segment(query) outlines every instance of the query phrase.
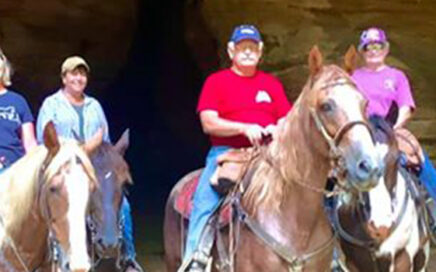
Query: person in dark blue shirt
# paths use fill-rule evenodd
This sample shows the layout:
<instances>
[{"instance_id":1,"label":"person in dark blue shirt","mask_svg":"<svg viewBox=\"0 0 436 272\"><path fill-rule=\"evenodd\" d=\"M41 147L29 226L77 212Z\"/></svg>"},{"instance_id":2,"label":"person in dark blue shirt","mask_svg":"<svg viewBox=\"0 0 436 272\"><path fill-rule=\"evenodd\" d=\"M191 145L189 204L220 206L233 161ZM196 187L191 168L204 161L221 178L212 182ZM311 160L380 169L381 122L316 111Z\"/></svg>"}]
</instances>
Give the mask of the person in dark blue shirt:
<instances>
[{"instance_id":1,"label":"person in dark blue shirt","mask_svg":"<svg viewBox=\"0 0 436 272\"><path fill-rule=\"evenodd\" d=\"M27 152L36 146L36 142L33 122L34 120L29 106L24 97L17 93L6 88L11 85L11 66L3 52L0 49L0 172L4 171L9 166L23 156Z\"/></svg>"}]
</instances>

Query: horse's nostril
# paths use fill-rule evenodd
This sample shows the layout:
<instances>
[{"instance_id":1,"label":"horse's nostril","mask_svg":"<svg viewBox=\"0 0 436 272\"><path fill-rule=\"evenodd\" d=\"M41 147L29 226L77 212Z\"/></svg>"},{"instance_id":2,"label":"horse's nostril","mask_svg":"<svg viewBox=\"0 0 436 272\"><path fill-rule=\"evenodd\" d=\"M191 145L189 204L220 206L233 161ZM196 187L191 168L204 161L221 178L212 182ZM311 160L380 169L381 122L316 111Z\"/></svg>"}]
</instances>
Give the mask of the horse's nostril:
<instances>
[{"instance_id":1,"label":"horse's nostril","mask_svg":"<svg viewBox=\"0 0 436 272\"><path fill-rule=\"evenodd\" d=\"M370 173L372 170L371 164L366 160L363 160L358 163L358 169L363 172L366 173Z\"/></svg>"}]
</instances>

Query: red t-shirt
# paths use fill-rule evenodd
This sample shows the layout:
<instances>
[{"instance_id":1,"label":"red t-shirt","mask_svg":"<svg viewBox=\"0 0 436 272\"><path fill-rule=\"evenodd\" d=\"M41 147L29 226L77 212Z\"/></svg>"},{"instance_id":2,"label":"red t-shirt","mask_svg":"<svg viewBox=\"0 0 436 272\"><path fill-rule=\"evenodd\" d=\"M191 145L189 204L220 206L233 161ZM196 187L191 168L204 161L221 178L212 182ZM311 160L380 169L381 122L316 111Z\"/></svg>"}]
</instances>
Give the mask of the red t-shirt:
<instances>
[{"instance_id":1,"label":"red t-shirt","mask_svg":"<svg viewBox=\"0 0 436 272\"><path fill-rule=\"evenodd\" d=\"M284 117L291 108L291 106L285 94L282 84L274 77L262 71L257 71L255 75L251 77L243 77L236 74L230 69L224 69L209 76L204 84L197 107L197 112L199 113L204 110L213 110L218 112L219 116L224 119L246 123L255 123L265 127L270 124L275 124L280 118ZM221 137L211 136L210 138L213 146L219 146L223 145L237 148L250 146L249 140L243 135L228 137Z\"/></svg>"}]
</instances>

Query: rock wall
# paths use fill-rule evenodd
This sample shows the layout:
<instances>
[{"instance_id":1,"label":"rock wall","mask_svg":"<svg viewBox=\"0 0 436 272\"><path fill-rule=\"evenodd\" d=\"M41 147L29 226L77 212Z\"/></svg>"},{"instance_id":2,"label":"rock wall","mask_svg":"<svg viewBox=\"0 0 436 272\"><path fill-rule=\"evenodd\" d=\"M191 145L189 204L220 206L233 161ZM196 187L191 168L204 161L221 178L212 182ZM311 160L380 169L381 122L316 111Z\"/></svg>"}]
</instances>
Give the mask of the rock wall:
<instances>
[{"instance_id":1,"label":"rock wall","mask_svg":"<svg viewBox=\"0 0 436 272\"><path fill-rule=\"evenodd\" d=\"M0 46L3 50L13 65L15 72L13 83L15 87L23 90L35 110L46 95L56 89L60 84L59 74L62 61L67 57L74 54L80 54L90 63L92 76L91 86L93 90L102 90L111 80L126 60L136 26L137 8L136 0L107 0L103 1L87 0L45 0L41 1L29 0L1 0L0 5Z\"/></svg>"},{"instance_id":2,"label":"rock wall","mask_svg":"<svg viewBox=\"0 0 436 272\"><path fill-rule=\"evenodd\" d=\"M338 63L350 44L356 44L361 31L370 26L378 26L385 29L391 43L391 52L388 62L405 70L411 80L418 109L409 127L420 139L435 160L436 156L436 93L433 89L436 84L434 68L436 61L436 2L428 0L357 0L353 1L343 0L196 0L186 2L185 14L187 31L185 37L199 66L207 74L211 70L228 65L225 47L231 31L234 26L241 23L254 23L259 27L265 41L266 49L261 68L277 75L285 85L289 98L296 99L307 77L307 53L314 44L318 44L328 61ZM210 67L210 63L220 63L214 67ZM206 55L205 52L213 52Z\"/></svg>"}]
</instances>

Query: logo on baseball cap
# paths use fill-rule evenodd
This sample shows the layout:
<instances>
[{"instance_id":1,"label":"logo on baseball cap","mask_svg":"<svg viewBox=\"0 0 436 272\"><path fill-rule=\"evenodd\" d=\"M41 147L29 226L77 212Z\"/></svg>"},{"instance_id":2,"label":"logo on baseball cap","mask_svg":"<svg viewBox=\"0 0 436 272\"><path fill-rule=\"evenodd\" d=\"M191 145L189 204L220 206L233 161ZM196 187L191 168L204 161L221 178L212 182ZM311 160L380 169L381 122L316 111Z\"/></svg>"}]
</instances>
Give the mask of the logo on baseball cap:
<instances>
[{"instance_id":1,"label":"logo on baseball cap","mask_svg":"<svg viewBox=\"0 0 436 272\"><path fill-rule=\"evenodd\" d=\"M262 40L260 33L257 28L253 25L244 24L236 27L235 28L230 39L231 42L237 43L243 40L247 39L252 40L256 42L261 42Z\"/></svg>"},{"instance_id":2,"label":"logo on baseball cap","mask_svg":"<svg viewBox=\"0 0 436 272\"><path fill-rule=\"evenodd\" d=\"M382 29L374 27L372 27L368 29L364 31L363 31L360 37L360 42L358 48L359 50L363 50L366 45L373 43L387 44L388 43L386 34L385 33Z\"/></svg>"}]
</instances>

